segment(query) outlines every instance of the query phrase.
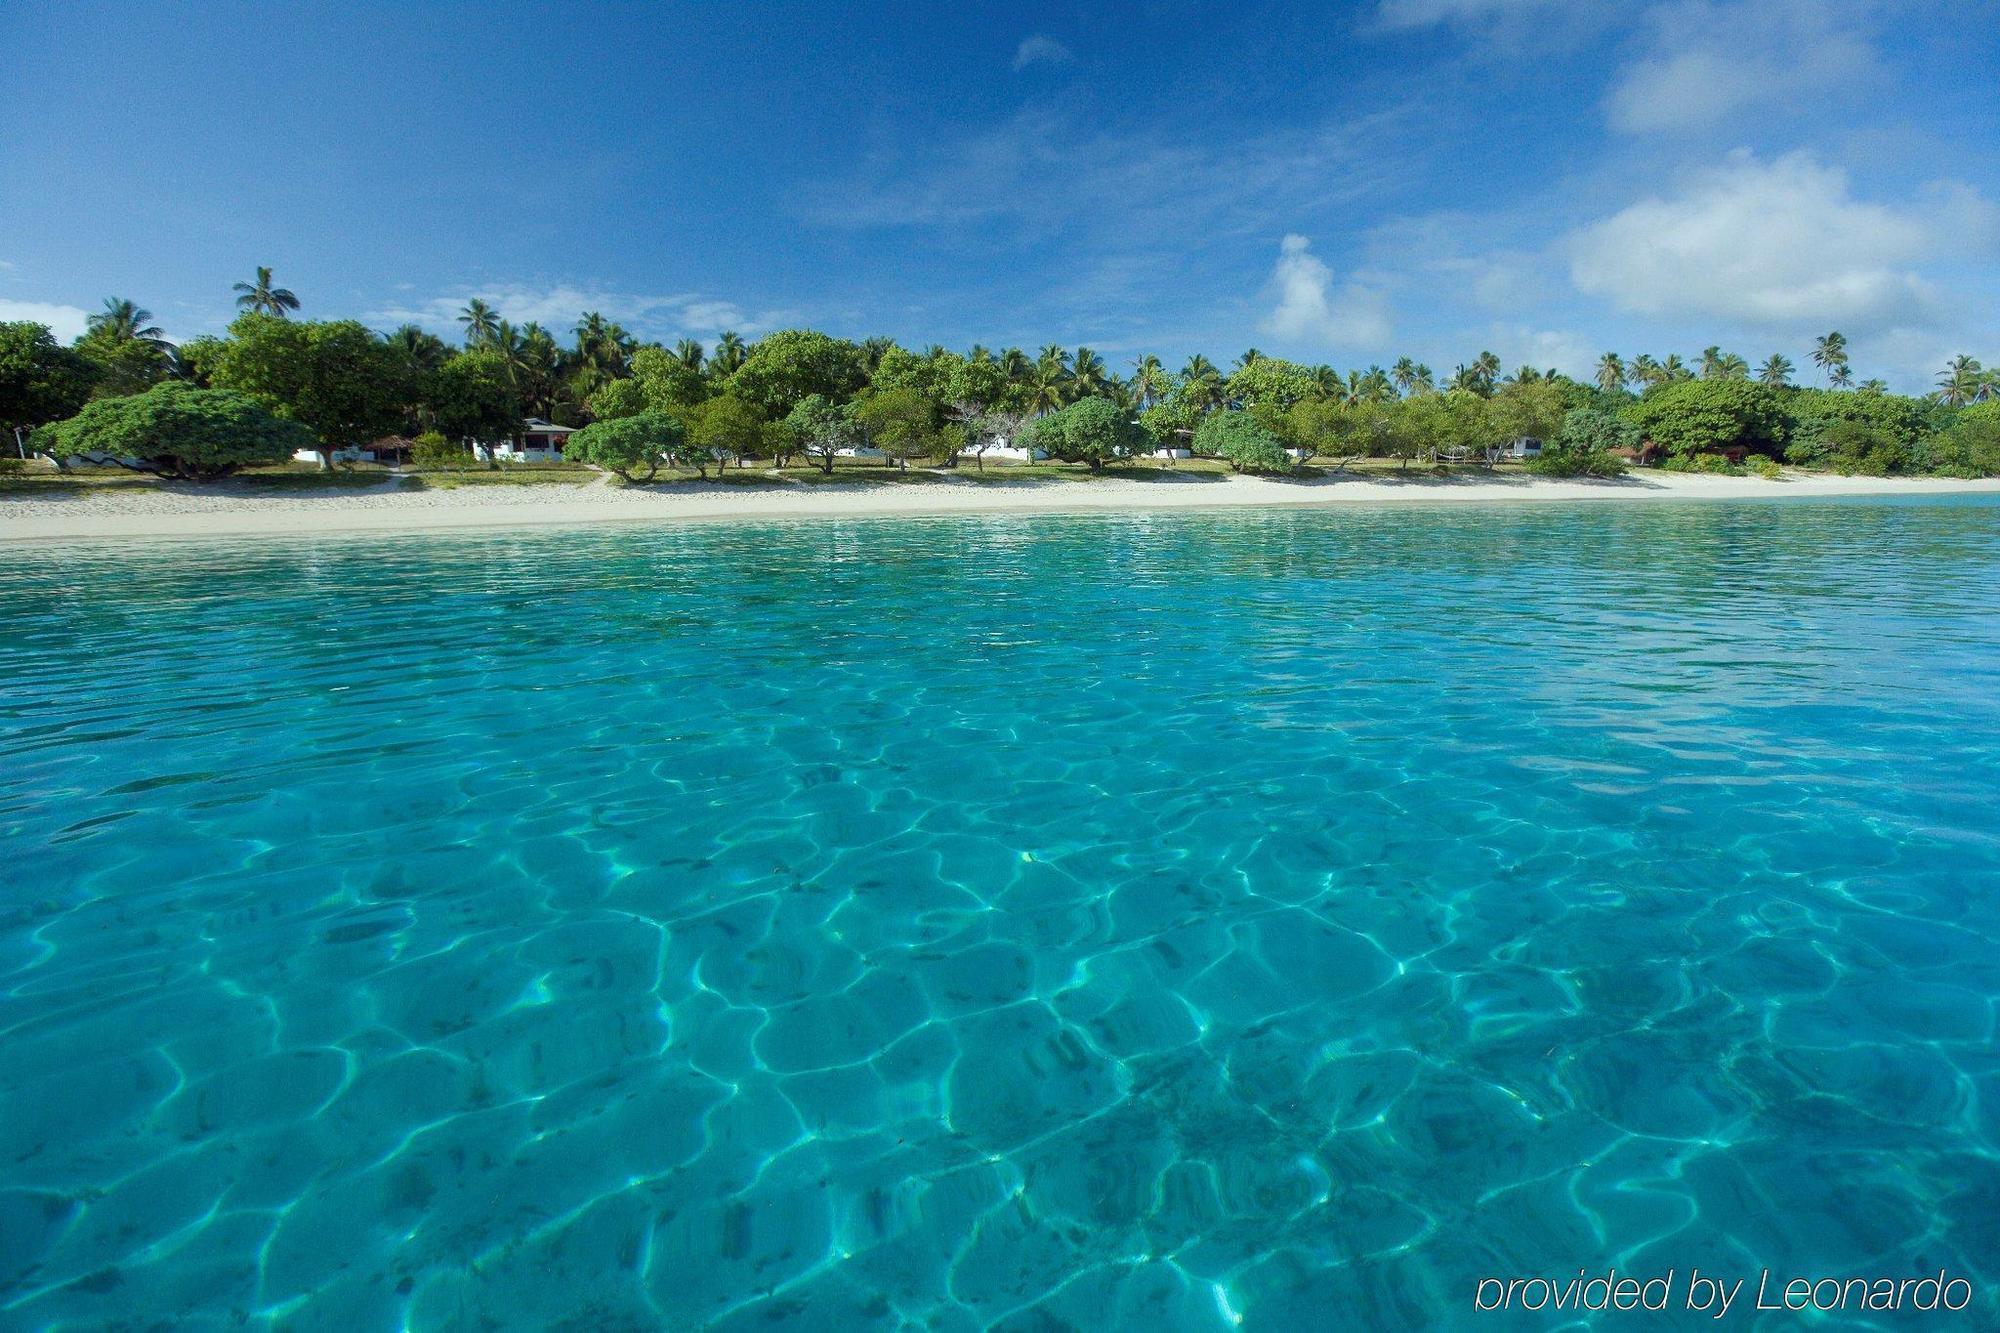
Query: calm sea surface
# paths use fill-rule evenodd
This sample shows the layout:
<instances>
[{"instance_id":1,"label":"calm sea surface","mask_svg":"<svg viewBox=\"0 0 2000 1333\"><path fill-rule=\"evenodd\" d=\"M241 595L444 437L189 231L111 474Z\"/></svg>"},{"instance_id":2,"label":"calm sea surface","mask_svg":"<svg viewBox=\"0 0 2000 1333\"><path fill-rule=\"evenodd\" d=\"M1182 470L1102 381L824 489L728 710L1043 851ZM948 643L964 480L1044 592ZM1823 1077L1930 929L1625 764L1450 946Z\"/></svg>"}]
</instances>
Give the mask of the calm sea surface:
<instances>
[{"instance_id":1,"label":"calm sea surface","mask_svg":"<svg viewBox=\"0 0 2000 1333\"><path fill-rule=\"evenodd\" d=\"M849 522L13 550L0 597L0 1327L755 1328L1255 1329L1551 1326L1473 1310L1479 1278L1621 1274L1965 1276L1978 1300L1951 1328L2000 1316L2000 504L1976 500Z\"/></svg>"}]
</instances>

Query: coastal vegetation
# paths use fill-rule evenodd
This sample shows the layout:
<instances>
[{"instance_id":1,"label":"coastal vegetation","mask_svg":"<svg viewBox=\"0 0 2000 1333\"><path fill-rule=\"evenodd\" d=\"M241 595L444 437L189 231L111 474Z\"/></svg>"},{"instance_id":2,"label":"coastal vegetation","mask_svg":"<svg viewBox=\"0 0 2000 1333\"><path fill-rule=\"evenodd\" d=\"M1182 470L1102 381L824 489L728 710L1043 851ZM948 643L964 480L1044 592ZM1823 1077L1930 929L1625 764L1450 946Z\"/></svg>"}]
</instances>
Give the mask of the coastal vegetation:
<instances>
[{"instance_id":1,"label":"coastal vegetation","mask_svg":"<svg viewBox=\"0 0 2000 1333\"><path fill-rule=\"evenodd\" d=\"M1817 338L1807 356L1826 387L1798 386L1794 361L1777 352L1758 363L1711 345L1696 357L1604 354L1585 380L1525 365L1508 374L1488 351L1442 375L1409 358L1344 372L1247 351L1226 371L1198 354L1174 372L1156 356L1138 356L1121 376L1092 348L907 349L881 337L858 342L807 329L778 330L752 343L726 332L713 345L644 343L601 315L586 312L564 341L536 323L516 327L477 298L460 312L461 347L411 324L384 335L356 321L298 319L303 302L262 268L236 288L240 313L225 335L171 343L142 306L114 297L69 347L39 323L0 324L0 425L13 434L13 454L108 460L188 479L210 479L312 450L329 470L343 452L390 439L421 470L462 472L480 465L476 445L520 438L525 417L578 427L567 453L634 484L761 459L780 467L801 456L824 477L858 448L879 453L900 475L913 462L982 468L995 447L1029 448L1092 473L1147 456L1211 458L1238 472L1288 474L1318 462L1340 470L1361 459L1490 465L1516 439L1537 441L1528 466L1547 476L1615 476L1629 464L1764 474L1782 464L1847 473L1982 476L2000 473L2000 377L1967 354L1952 358L1922 398L1890 393L1879 379L1856 382L1848 339L1836 331Z\"/></svg>"}]
</instances>

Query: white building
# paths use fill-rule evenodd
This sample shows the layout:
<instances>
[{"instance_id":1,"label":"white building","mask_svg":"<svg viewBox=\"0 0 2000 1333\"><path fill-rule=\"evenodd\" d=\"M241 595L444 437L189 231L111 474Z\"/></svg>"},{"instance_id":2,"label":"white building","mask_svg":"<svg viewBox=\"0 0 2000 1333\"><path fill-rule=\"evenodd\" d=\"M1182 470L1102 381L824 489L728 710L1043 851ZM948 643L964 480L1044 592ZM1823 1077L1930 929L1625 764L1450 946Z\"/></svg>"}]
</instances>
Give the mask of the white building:
<instances>
[{"instance_id":1,"label":"white building","mask_svg":"<svg viewBox=\"0 0 2000 1333\"><path fill-rule=\"evenodd\" d=\"M475 444L475 456L481 461L549 463L562 461L564 444L576 428L556 425L540 418L530 418L523 422L520 441L509 440L494 444Z\"/></svg>"}]
</instances>

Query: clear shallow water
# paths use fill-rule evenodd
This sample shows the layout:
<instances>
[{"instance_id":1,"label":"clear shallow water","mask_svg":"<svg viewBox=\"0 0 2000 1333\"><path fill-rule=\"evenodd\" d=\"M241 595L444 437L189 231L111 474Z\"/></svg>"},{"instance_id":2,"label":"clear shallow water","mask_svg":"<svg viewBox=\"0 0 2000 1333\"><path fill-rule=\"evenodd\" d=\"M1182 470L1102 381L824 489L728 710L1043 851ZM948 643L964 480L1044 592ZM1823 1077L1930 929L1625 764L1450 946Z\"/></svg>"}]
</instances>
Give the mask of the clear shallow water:
<instances>
[{"instance_id":1,"label":"clear shallow water","mask_svg":"<svg viewBox=\"0 0 2000 1333\"><path fill-rule=\"evenodd\" d=\"M16 552L0 602L0 1326L277 1322L296 1328L643 1327L1229 1328L1510 1326L1471 1310L1477 1278L1599 1271L1968 1276L1990 1320L2000 1273L2000 505L1851 503L858 523Z\"/></svg>"}]
</instances>

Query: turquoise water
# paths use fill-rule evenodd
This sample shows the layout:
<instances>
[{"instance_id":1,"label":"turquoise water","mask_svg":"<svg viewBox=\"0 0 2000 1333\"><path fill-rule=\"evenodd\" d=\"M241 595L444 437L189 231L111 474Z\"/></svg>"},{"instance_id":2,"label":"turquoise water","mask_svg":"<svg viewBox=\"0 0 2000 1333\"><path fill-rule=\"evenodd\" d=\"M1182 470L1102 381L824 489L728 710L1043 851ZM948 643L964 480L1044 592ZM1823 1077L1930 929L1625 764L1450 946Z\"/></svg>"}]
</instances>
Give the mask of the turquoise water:
<instances>
[{"instance_id":1,"label":"turquoise water","mask_svg":"<svg viewBox=\"0 0 2000 1333\"><path fill-rule=\"evenodd\" d=\"M2000 1246L2000 504L1868 502L906 521L13 551L0 603L0 1325L462 1329L484 1327L1231 1329L1555 1326L1557 1317L1475 1313L1479 1278L1603 1272L1967 1277L1978 1301L1940 1328L1994 1319Z\"/></svg>"}]
</instances>

